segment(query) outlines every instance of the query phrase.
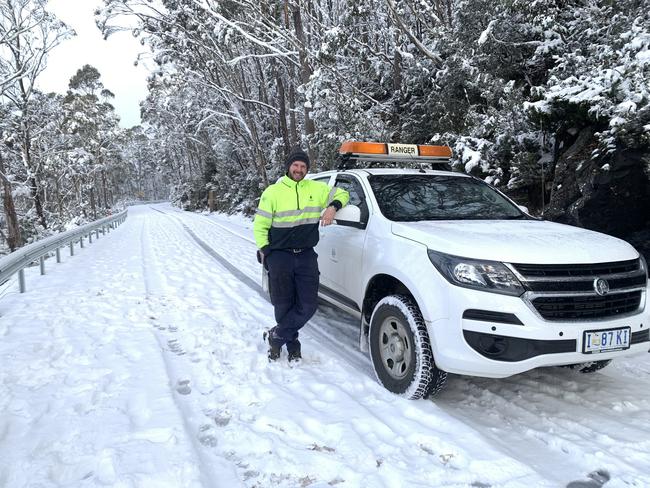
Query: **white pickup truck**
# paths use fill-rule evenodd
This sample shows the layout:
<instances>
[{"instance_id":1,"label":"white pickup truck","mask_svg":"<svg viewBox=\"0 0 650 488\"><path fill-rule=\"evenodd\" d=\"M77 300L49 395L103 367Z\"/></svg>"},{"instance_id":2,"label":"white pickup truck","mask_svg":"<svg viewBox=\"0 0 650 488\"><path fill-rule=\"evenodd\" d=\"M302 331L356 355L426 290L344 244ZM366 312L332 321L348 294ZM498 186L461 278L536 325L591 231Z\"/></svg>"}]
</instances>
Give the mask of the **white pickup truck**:
<instances>
[{"instance_id":1,"label":"white pickup truck","mask_svg":"<svg viewBox=\"0 0 650 488\"><path fill-rule=\"evenodd\" d=\"M499 378L540 367L569 365L584 372L593 372L607 365L614 358L648 352L650 345L650 314L646 306L648 271L644 258L628 243L604 234L533 218L500 192L479 179L461 173L423 169L354 169L311 174L309 178L345 188L351 195L350 204L337 212L336 224L322 229L317 249L320 272L320 298L360 318L360 348L369 351L378 380L392 392L414 399L434 395L445 385L447 373ZM448 161L452 151L446 147L347 142L340 149L343 157L370 165L399 160L433 162Z\"/></svg>"}]
</instances>

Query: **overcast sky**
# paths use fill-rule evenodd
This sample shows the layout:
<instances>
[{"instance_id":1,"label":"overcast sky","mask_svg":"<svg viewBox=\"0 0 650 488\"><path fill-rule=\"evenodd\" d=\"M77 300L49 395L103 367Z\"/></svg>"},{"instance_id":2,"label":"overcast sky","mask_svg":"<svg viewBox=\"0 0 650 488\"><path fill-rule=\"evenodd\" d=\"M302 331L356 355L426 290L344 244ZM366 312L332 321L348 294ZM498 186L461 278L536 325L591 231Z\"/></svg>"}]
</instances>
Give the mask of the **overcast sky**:
<instances>
[{"instance_id":1,"label":"overcast sky","mask_svg":"<svg viewBox=\"0 0 650 488\"><path fill-rule=\"evenodd\" d=\"M38 83L39 88L47 92L54 91L63 94L67 92L69 79L85 64L91 64L99 70L104 86L115 94L114 105L124 127L130 127L140 123L139 103L146 97L146 83L147 71L141 62L138 67L133 66L139 52L147 51L130 33L120 33L112 35L106 42L95 24L94 9L102 4L101 0L49 0L49 8L60 19L76 31L77 35L63 43L52 51L48 59L47 69L42 73Z\"/></svg>"}]
</instances>

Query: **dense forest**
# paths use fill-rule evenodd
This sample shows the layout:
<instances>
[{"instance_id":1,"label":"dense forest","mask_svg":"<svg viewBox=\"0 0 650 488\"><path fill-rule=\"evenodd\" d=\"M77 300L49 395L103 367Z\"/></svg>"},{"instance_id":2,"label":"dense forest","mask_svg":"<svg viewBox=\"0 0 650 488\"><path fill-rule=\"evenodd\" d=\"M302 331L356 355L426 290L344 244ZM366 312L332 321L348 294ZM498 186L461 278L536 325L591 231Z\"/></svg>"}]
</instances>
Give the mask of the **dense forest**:
<instances>
[{"instance_id":1,"label":"dense forest","mask_svg":"<svg viewBox=\"0 0 650 488\"><path fill-rule=\"evenodd\" d=\"M454 168L484 179L545 218L602 231L627 239L650 256L650 10L642 0L292 0L106 0L96 14L97 26L107 36L126 29L141 40L143 52L156 66L149 79L149 95L141 105L142 127L121 129L100 75L92 66L79 67L66 96L40 93L33 87L49 52L72 33L46 10L46 0L0 0L1 175L4 213L1 222L3 245L12 249L44 233L92 218L127 200L169 198L186 209L206 208L208 190L215 190L219 210L251 212L262 189L281 174L283 157L296 144L307 148L317 169L335 168L337 149L345 139L451 145Z\"/></svg>"}]
</instances>

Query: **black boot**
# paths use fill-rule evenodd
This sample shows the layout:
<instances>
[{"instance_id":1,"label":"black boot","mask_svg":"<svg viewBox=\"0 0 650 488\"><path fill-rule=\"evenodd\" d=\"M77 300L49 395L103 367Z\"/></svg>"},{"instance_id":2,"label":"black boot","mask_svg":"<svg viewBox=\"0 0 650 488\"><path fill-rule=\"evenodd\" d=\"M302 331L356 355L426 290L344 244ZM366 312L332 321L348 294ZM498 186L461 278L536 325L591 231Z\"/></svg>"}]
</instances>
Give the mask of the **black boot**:
<instances>
[{"instance_id":1,"label":"black boot","mask_svg":"<svg viewBox=\"0 0 650 488\"><path fill-rule=\"evenodd\" d=\"M273 334L275 327L264 332L263 337L264 341L268 343L269 347L268 352L268 357L269 361L275 361L280 358L281 352L281 345L278 344L277 340L273 340Z\"/></svg>"},{"instance_id":2,"label":"black boot","mask_svg":"<svg viewBox=\"0 0 650 488\"><path fill-rule=\"evenodd\" d=\"M301 353L301 346L300 341L296 339L296 340L287 343L288 359L289 362L293 362L298 361L302 358Z\"/></svg>"}]
</instances>

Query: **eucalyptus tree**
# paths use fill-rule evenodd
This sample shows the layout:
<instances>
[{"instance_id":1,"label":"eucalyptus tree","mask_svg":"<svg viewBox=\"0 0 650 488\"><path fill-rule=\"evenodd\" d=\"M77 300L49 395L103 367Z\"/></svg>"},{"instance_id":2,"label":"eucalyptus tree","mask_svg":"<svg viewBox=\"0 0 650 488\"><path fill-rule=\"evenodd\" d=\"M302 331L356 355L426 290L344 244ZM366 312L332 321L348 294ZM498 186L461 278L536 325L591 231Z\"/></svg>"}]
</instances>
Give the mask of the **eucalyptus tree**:
<instances>
[{"instance_id":1,"label":"eucalyptus tree","mask_svg":"<svg viewBox=\"0 0 650 488\"><path fill-rule=\"evenodd\" d=\"M163 1L160 9L145 0L107 1L99 16L99 22L107 36L119 29L125 15L138 20L135 30L151 48L160 69L152 84L151 107L157 106L162 115L153 110L145 110L149 123L172 124L176 140L167 145L176 160L176 172L189 165L188 178L193 180L192 153L205 154L215 162L216 169L233 184L245 185L250 199L257 196L261 188L280 173L284 157L292 145L307 144L316 166L318 162L318 148L324 148L324 156L329 157L327 149L335 146L344 133L333 135L335 131L348 130L348 134L383 133L382 121L391 117L392 68L384 69L383 60L392 57L393 43L376 26L387 22L385 6L381 1L365 7L347 1L269 2ZM363 15L368 19L355 26L355 15ZM165 93L165 82L174 87L171 93ZM190 141L189 148L181 148L181 142ZM165 121L165 112L176 114Z\"/></svg>"},{"instance_id":2,"label":"eucalyptus tree","mask_svg":"<svg viewBox=\"0 0 650 488\"><path fill-rule=\"evenodd\" d=\"M14 191L20 187L20 182L16 181L16 177L13 173L13 169L15 156L13 134L14 117L6 103L0 103L0 135L2 142L0 145L0 178L3 202L3 208L6 224L6 232L2 230L2 226L0 226L0 235L7 245L10 251L13 251L22 245L23 241L20 230L20 225L14 197Z\"/></svg>"},{"instance_id":3,"label":"eucalyptus tree","mask_svg":"<svg viewBox=\"0 0 650 488\"><path fill-rule=\"evenodd\" d=\"M122 151L128 173L128 194L136 199L152 201L167 198L169 194L170 179L164 164L164 149L157 137L154 129L136 126L124 131L123 138L124 145Z\"/></svg>"},{"instance_id":4,"label":"eucalyptus tree","mask_svg":"<svg viewBox=\"0 0 650 488\"><path fill-rule=\"evenodd\" d=\"M69 82L69 90L63 102L65 117L64 124L66 133L71 136L72 145L75 151L71 156L79 156L82 149L87 157L77 158L82 167L75 175L74 183L78 204L82 209L89 205L91 215L96 216L98 207L110 208L113 200L111 193L119 175L120 158L118 142L120 137L119 120L110 101L115 96L103 86L99 70L89 65L85 65L76 72Z\"/></svg>"},{"instance_id":5,"label":"eucalyptus tree","mask_svg":"<svg viewBox=\"0 0 650 488\"><path fill-rule=\"evenodd\" d=\"M48 53L73 33L51 13L46 8L47 0L0 0L0 88L4 97L10 102L19 115L18 144L20 148L22 161L28 173L31 195L41 227L48 228L42 202L42 189L40 180L42 169L41 162L34 159L32 152L32 134L29 122L31 113L36 80L45 68Z\"/></svg>"},{"instance_id":6,"label":"eucalyptus tree","mask_svg":"<svg viewBox=\"0 0 650 488\"><path fill-rule=\"evenodd\" d=\"M223 119L228 132L238 140L239 156L250 165L262 181L267 182L266 167L268 160L267 148L273 145L274 136L278 133L277 117L279 112L269 92L269 76L262 67L262 62L269 58L276 58L296 67L300 64L293 58L297 53L293 48L286 46L286 33L271 20L273 13L264 11L269 6L262 2L225 3L206 1L199 2L185 1L178 2L162 1L165 8L160 10L146 1L130 0L126 2L107 0L100 22L107 35L119 28L114 24L121 16L128 15L139 20L138 30L148 41L163 73L168 69L180 73L195 90L209 93L210 103L199 110L201 127L208 126L217 119ZM191 126L187 132L193 133Z\"/></svg>"}]
</instances>

